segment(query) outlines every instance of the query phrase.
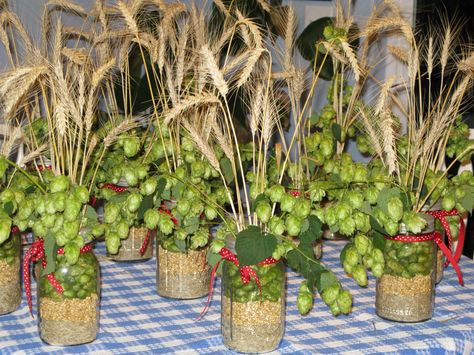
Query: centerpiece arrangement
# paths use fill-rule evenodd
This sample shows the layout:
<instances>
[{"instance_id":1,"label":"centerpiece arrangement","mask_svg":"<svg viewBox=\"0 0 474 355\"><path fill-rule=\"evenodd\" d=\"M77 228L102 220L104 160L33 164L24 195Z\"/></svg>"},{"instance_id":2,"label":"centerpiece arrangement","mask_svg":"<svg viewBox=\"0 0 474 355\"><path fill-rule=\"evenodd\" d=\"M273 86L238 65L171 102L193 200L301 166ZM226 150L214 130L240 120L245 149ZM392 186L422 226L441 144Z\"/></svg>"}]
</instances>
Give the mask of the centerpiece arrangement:
<instances>
[{"instance_id":1,"label":"centerpiece arrangement","mask_svg":"<svg viewBox=\"0 0 474 355\"><path fill-rule=\"evenodd\" d=\"M27 172L4 158L1 163L9 162L16 170L12 174L23 175L34 184L34 189L27 189L25 198L19 204L14 220L20 231L33 231L34 241L24 256L23 267L26 297L31 311L32 301L29 265L32 260L39 264L39 275L37 290L39 332L42 340L52 345L73 345L91 342L96 338L99 328L100 278L99 266L92 250L92 240L103 233L95 211L89 204L96 174L105 152L120 134L136 125L133 119L127 118L119 122L113 120L117 112L113 105L100 105L103 111L99 112L99 101L110 96L111 70L115 63L115 59L105 58L93 43L88 42L86 48L67 48L66 43L72 34L62 26L60 18L53 19L57 6L44 10L44 50L36 47L19 21L12 21L12 33L20 33L17 46L8 47L12 52L11 69L5 73L0 82L3 118L23 128L25 155L22 159L24 163L34 162L35 171ZM96 129L100 121L110 121L110 129L99 139ZM72 12L88 20L87 13L78 6ZM71 7L60 5L59 9L70 11ZM7 12L7 17L16 18L14 14ZM36 160L49 163L37 165Z\"/></svg>"},{"instance_id":2,"label":"centerpiece arrangement","mask_svg":"<svg viewBox=\"0 0 474 355\"><path fill-rule=\"evenodd\" d=\"M450 27L440 41L441 54L435 53L436 41L432 36L424 47L417 42L409 24L392 10L388 12L397 19L387 28L388 17L372 18L362 35L372 39L382 31L394 30L402 32L408 48L391 47L391 52L407 66L407 79L392 77L380 85L380 92L374 106L358 104L353 113L361 135L358 143L361 150L376 155L366 168L354 163L349 155L344 155L331 165L329 178L314 185L333 202L332 208L318 210L318 216L333 229L356 238L342 250L341 258L345 271L361 286L367 286L367 268L371 268L377 279L376 309L379 316L392 320L414 322L431 318L434 304L434 289L438 246L455 269L462 285L462 277L457 263L459 256L453 256L437 231L433 217L439 220L439 229L451 237L461 222L458 214L473 209L472 173L467 172L450 179L443 168L446 151L457 152L454 161L464 158L473 148L473 144L458 134L459 115L462 111L463 97L473 81L470 66L472 54L468 53L456 63L454 79L448 83L441 82L435 96L417 94L422 75L430 78L433 66L440 66L443 73L447 70L453 40ZM395 107L399 110L399 115L406 118L406 133L393 111ZM402 106L400 96L408 92L407 106ZM427 53L425 64L423 53ZM428 72L421 72L425 66Z\"/></svg>"},{"instance_id":3,"label":"centerpiece arrangement","mask_svg":"<svg viewBox=\"0 0 474 355\"><path fill-rule=\"evenodd\" d=\"M297 18L291 6L255 1L256 19L270 21L271 32L250 18L249 9L231 1L214 1L213 20L197 9L163 2L119 1L110 8L99 0L89 14L78 5L64 1L47 4L44 14L42 48L37 48L13 13L3 10L10 30L0 36L9 56L10 69L0 75L0 106L11 135L2 145L0 160L0 315L16 310L20 301L20 232L32 232L35 239L23 258L24 286L30 310L33 306L30 283L30 262L37 262L39 333L44 342L55 345L74 345L94 341L99 330L100 274L92 243L103 237L111 260L150 260L156 242L156 290L161 297L192 299L212 295L215 275L221 273L221 332L228 349L250 353L276 350L284 334L286 301L286 265L302 276L296 306L302 316L312 309L316 291L334 316L352 312L352 297L333 272L324 266L315 250L325 229L347 238L340 257L345 272L364 288L369 282L367 269L377 278L376 313L383 318L411 323L432 318L435 280L441 278L443 255L454 268L462 285L458 248L453 254L450 244L457 239L461 248L464 228L460 214L474 209L474 179L471 172L449 177L444 165L446 153L454 162L464 159L474 148L460 117L466 92L472 87L473 54L451 55L454 35L449 27L439 41L431 35L422 47L408 24L389 0L375 9L355 42L353 20L338 3L335 19L327 20L307 50L298 39L300 52L311 59L312 70L299 70L293 61ZM369 54L379 43L380 34L400 32L407 43L387 50L407 67L406 78L395 77L376 83ZM431 81L433 65L454 72L454 78L425 95L418 89L423 77ZM329 79L328 102L319 114L312 114L311 107L322 77ZM77 14L87 31L64 27L56 11ZM346 148L354 137L361 153L373 156L368 164L354 161ZM370 83L377 86L375 101L368 103L361 99ZM22 140L16 163L11 162L16 142ZM96 212L96 200L103 201L103 221ZM278 35L283 41L283 48L275 53Z\"/></svg>"}]
</instances>

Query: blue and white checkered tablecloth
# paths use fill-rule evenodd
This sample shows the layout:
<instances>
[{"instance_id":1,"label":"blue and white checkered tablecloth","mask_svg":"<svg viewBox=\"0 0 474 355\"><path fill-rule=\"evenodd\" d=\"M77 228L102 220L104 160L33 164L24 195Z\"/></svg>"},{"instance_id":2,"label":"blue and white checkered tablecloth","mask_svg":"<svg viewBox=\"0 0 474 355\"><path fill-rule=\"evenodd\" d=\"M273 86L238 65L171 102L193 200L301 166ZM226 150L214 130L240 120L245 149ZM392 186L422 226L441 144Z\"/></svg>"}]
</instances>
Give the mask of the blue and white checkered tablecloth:
<instances>
[{"instance_id":1,"label":"blue and white checkered tablecloth","mask_svg":"<svg viewBox=\"0 0 474 355\"><path fill-rule=\"evenodd\" d=\"M24 296L20 308L11 314L0 317L0 354L77 354L82 353L105 354L129 354L134 353L147 354L176 353L185 354L232 353L224 347L220 333L220 282L217 281L211 307L203 319L195 321L205 304L205 299L182 301L160 298L155 292L155 260L139 263L116 263L105 259L103 246L96 251L102 266L102 293L100 331L97 339L89 344L65 348L46 345L40 340L37 329L37 319L31 318ZM353 314L334 318L320 299L315 299L315 308L308 316L302 317L297 314L296 299L300 278L292 272L288 272L288 291L285 335L276 353L287 354L347 353L396 354L474 354L474 262L464 257L461 263L464 274L466 287L462 287L457 284L456 276L452 268L447 269L443 280L436 288L436 307L434 317L429 321L417 324L404 324L386 321L377 317L374 312L375 280L370 278L369 287L363 289L356 286L353 281L345 276L341 279L345 287L349 287L355 299ZM338 259L341 242L325 242L323 261L342 275Z\"/></svg>"}]
</instances>

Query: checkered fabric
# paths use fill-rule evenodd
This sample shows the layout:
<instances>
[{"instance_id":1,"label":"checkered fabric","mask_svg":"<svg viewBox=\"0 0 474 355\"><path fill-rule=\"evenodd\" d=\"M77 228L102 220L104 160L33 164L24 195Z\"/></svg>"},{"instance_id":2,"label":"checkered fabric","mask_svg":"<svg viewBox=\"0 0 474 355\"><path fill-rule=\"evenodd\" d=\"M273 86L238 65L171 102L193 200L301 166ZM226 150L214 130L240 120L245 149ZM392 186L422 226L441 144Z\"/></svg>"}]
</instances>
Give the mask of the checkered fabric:
<instances>
[{"instance_id":1,"label":"checkered fabric","mask_svg":"<svg viewBox=\"0 0 474 355\"><path fill-rule=\"evenodd\" d=\"M24 298L18 310L11 314L0 317L0 354L78 354L82 353L103 354L157 354L166 353L193 354L232 353L224 347L220 333L220 282L217 281L211 306L204 318L198 321L196 319L206 303L206 299L178 301L158 297L155 288L155 260L139 263L118 263L107 260L102 245L96 251L102 266L102 293L100 331L97 339L90 344L62 348L44 344L39 338L36 319L31 318ZM436 289L436 307L434 316L431 320L417 324L406 324L386 321L377 317L374 312L375 280L370 279L368 288L358 288L352 280L344 276L342 280L344 287L349 287L354 297L354 312L348 316L333 317L318 296L315 300L315 309L306 317L299 317L296 306L296 299L300 278L294 272L288 271L288 291L285 335L276 353L287 354L349 353L372 354L468 354L474 352L474 263L464 257L461 262L466 284L464 288L458 285L455 273L451 267L445 270L444 278ZM323 261L340 275L343 274L338 262L338 252L342 246L341 242L331 241L324 244Z\"/></svg>"}]
</instances>

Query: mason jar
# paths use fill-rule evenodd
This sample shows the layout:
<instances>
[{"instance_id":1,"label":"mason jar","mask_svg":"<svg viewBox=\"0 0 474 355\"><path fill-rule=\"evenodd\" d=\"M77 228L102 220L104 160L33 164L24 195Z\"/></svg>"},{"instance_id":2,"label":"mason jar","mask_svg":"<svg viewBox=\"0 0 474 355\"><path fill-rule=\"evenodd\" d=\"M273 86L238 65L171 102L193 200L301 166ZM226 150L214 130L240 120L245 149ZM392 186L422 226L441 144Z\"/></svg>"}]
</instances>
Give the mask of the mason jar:
<instances>
[{"instance_id":1,"label":"mason jar","mask_svg":"<svg viewBox=\"0 0 474 355\"><path fill-rule=\"evenodd\" d=\"M206 256L208 250L207 246L197 250L189 250L185 252L170 251L162 247L160 243L156 243L157 268L156 273L156 282L157 292L160 296L165 297L179 299L191 299L203 297L207 295L209 291L211 272L211 268L207 262Z\"/></svg>"},{"instance_id":2,"label":"mason jar","mask_svg":"<svg viewBox=\"0 0 474 355\"><path fill-rule=\"evenodd\" d=\"M153 257L154 244L155 232L143 227L131 227L127 238L121 240L121 244L117 254L112 254L108 253L109 258L115 261L138 261L147 260ZM141 249L147 236L148 234L148 244L147 244L143 254L141 253Z\"/></svg>"},{"instance_id":3,"label":"mason jar","mask_svg":"<svg viewBox=\"0 0 474 355\"><path fill-rule=\"evenodd\" d=\"M21 246L21 238L19 233L12 233L7 240L0 245L0 315L10 313L16 310L19 306L21 302L21 279L20 274L21 260L20 256Z\"/></svg>"},{"instance_id":4,"label":"mason jar","mask_svg":"<svg viewBox=\"0 0 474 355\"><path fill-rule=\"evenodd\" d=\"M221 330L225 346L238 352L251 353L269 352L278 348L284 334L285 314L285 269L282 261L270 265L252 266L258 275L261 285L261 290L252 278L247 284L242 283L241 275L237 266L230 262L224 261L221 294Z\"/></svg>"},{"instance_id":5,"label":"mason jar","mask_svg":"<svg viewBox=\"0 0 474 355\"><path fill-rule=\"evenodd\" d=\"M435 248L437 249L436 256L436 262L435 283L438 284L443 279L444 271L444 267L445 259L443 251L438 247ZM435 221L435 230L439 232L441 236L441 240L445 243L445 239L446 233L441 223L437 218Z\"/></svg>"},{"instance_id":6,"label":"mason jar","mask_svg":"<svg viewBox=\"0 0 474 355\"><path fill-rule=\"evenodd\" d=\"M430 319L433 315L437 247L434 240L418 241L409 242L386 239L384 252L385 262L385 268L383 276L377 279L376 286L376 312L380 317L390 320L401 322L418 322ZM427 216L428 226L418 237L433 233L434 229L433 217ZM400 235L414 235L406 231L405 225L401 223Z\"/></svg>"},{"instance_id":7,"label":"mason jar","mask_svg":"<svg viewBox=\"0 0 474 355\"><path fill-rule=\"evenodd\" d=\"M48 344L61 346L82 344L91 342L96 339L99 328L100 280L99 264L93 252L89 251L81 254L76 264L72 265L68 264L64 255L57 255L55 277L64 290L60 295L45 275L41 275L38 284L38 309L39 331L41 339Z\"/></svg>"}]
</instances>

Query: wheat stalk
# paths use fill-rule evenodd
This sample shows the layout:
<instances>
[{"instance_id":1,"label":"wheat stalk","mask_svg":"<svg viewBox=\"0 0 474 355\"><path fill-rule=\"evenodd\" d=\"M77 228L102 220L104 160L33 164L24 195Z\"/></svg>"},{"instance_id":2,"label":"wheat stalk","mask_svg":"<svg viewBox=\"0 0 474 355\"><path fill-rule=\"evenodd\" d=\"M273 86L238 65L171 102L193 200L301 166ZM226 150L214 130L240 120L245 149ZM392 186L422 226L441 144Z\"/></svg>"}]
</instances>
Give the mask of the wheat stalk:
<instances>
[{"instance_id":1,"label":"wheat stalk","mask_svg":"<svg viewBox=\"0 0 474 355\"><path fill-rule=\"evenodd\" d=\"M202 94L194 95L190 95L184 99L180 101L177 105L170 110L164 113L165 118L164 123L168 125L173 122L176 118L190 109L194 109L198 107L221 103L215 95L204 93Z\"/></svg>"},{"instance_id":2,"label":"wheat stalk","mask_svg":"<svg viewBox=\"0 0 474 355\"><path fill-rule=\"evenodd\" d=\"M214 85L222 96L225 97L229 90L227 83L224 78L223 74L220 70L218 66L217 62L214 57L208 46L204 46L200 51L206 68L207 68L207 74L209 74L212 79Z\"/></svg>"}]
</instances>

